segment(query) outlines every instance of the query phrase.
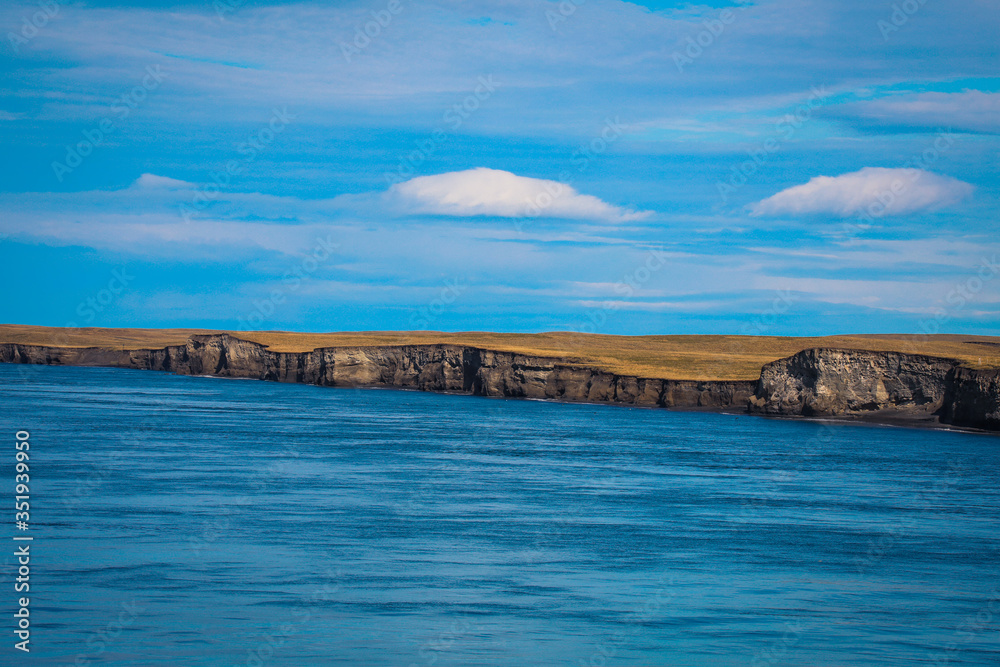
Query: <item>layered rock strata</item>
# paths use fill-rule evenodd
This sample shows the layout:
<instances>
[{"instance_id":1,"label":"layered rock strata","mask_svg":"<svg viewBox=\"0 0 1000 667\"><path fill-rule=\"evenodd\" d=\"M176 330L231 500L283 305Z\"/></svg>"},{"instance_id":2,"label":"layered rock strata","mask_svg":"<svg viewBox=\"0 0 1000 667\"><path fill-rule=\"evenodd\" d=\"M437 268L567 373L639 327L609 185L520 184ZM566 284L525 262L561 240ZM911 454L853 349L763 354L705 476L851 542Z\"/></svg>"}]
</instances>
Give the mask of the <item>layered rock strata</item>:
<instances>
[{"instance_id":1,"label":"layered rock strata","mask_svg":"<svg viewBox=\"0 0 1000 667\"><path fill-rule=\"evenodd\" d=\"M813 349L765 365L758 381L693 381L643 378L615 373L551 358L453 345L420 345L322 348L307 352L275 352L259 344L225 334L191 337L186 344L151 350L53 347L0 343L0 362L30 364L114 367L165 371L189 375L207 375L346 387L395 387L496 397L530 398L684 409L727 410L777 416L833 417L838 416L885 416L887 421L903 419L934 421L1000 431L1000 373L962 367L953 360L898 353Z\"/></svg>"}]
</instances>

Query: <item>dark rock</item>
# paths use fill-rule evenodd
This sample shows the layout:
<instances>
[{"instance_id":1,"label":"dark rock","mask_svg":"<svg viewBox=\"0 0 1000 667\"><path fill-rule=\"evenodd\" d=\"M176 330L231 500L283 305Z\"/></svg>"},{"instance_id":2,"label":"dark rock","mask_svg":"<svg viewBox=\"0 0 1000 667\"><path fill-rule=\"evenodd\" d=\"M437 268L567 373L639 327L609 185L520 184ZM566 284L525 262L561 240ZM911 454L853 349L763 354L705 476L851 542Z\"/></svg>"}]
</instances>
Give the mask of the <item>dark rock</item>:
<instances>
[{"instance_id":1,"label":"dark rock","mask_svg":"<svg viewBox=\"0 0 1000 667\"><path fill-rule=\"evenodd\" d=\"M394 387L498 397L531 398L685 409L742 410L765 415L811 417L869 415L886 422L904 420L916 423L938 418L945 423L1000 431L1000 372L965 369L953 360L891 352L813 349L765 365L758 381L689 381L640 378L562 362L557 359L452 345L426 345L323 348L301 353L274 352L259 344L223 334L191 337L186 344L155 350L121 350L0 344L0 362L30 364L101 366L168 371L180 374L246 378L327 386Z\"/></svg>"}]
</instances>

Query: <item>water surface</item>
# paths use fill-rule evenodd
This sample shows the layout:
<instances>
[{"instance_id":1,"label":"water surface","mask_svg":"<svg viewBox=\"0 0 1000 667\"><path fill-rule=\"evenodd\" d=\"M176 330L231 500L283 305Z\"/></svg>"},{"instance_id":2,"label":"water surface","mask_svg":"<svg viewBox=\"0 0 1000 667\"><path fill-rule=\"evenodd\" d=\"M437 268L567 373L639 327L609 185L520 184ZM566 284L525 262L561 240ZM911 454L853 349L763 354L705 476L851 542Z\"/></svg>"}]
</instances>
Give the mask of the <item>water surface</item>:
<instances>
[{"instance_id":1,"label":"water surface","mask_svg":"<svg viewBox=\"0 0 1000 667\"><path fill-rule=\"evenodd\" d=\"M30 430L32 449L32 654L23 664L72 664L76 659L132 665L804 665L999 664L1000 649L1000 439L991 435L771 420L750 417L489 399L386 390L335 389L121 370L0 365L2 424L9 442L4 489L13 489L13 432ZM11 555L3 572L4 606L13 609Z\"/></svg>"}]
</instances>

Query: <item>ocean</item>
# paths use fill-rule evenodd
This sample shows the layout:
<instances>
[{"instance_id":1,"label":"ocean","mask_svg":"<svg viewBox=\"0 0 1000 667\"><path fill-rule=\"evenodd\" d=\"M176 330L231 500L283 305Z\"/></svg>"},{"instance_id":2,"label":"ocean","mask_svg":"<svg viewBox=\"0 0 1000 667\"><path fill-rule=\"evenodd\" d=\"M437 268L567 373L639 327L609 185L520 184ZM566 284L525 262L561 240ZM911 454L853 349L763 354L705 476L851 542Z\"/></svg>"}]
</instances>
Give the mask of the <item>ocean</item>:
<instances>
[{"instance_id":1,"label":"ocean","mask_svg":"<svg viewBox=\"0 0 1000 667\"><path fill-rule=\"evenodd\" d=\"M995 665L1000 663L1000 438L993 435L485 398L373 389L339 389L112 369L0 366L1 421L8 442L2 465L8 513L1 602L7 611L3 664L227 665L594 665ZM22 531L14 527L15 433L30 433L30 526ZM14 613L21 595L30 595L30 655L14 649ZM16 545L30 544L30 593L15 593Z\"/></svg>"}]
</instances>

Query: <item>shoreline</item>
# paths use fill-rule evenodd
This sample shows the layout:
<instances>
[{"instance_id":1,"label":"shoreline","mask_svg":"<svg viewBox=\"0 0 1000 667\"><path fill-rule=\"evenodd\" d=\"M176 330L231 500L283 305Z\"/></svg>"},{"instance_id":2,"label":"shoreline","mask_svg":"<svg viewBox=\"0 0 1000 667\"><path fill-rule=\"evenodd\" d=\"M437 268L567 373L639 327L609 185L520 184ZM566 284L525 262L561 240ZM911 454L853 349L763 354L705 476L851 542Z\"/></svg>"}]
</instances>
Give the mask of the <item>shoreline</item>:
<instances>
[{"instance_id":1,"label":"shoreline","mask_svg":"<svg viewBox=\"0 0 1000 667\"><path fill-rule=\"evenodd\" d=\"M308 352L275 352L258 343L223 334L191 336L185 344L155 349L114 349L106 347L56 347L0 342L0 362L41 365L92 366L164 371L183 375L266 380L334 387L396 388L461 395L545 400L550 402L624 406L782 418L809 419L915 428L1000 432L1000 370L966 368L958 360L900 353L857 350L809 349L764 365L757 380L672 380L619 374L562 359L447 344L318 348Z\"/></svg>"},{"instance_id":2,"label":"shoreline","mask_svg":"<svg viewBox=\"0 0 1000 667\"><path fill-rule=\"evenodd\" d=\"M389 391L421 394L428 393L445 396L480 398L485 400L538 402L557 405L588 406L617 409L652 411L662 411L672 413L712 414L780 421L834 424L838 425L927 430L985 435L1000 436L1000 431L948 424L926 417L907 416L903 413L879 415L861 413L849 415L825 417L765 414L710 407L662 407L650 405L633 405L618 403L510 396L495 396L471 394L466 392L441 390L427 390L410 387L372 385L332 386L306 385L324 389L352 389L362 391ZM227 381L270 382L259 378L235 377L207 374L193 375L164 371L158 371L181 377ZM143 372L143 369L108 366L61 366L76 368L102 368L110 370ZM0 361L5 364L18 365L13 363ZM281 383L286 384L305 384L301 383Z\"/></svg>"}]
</instances>

